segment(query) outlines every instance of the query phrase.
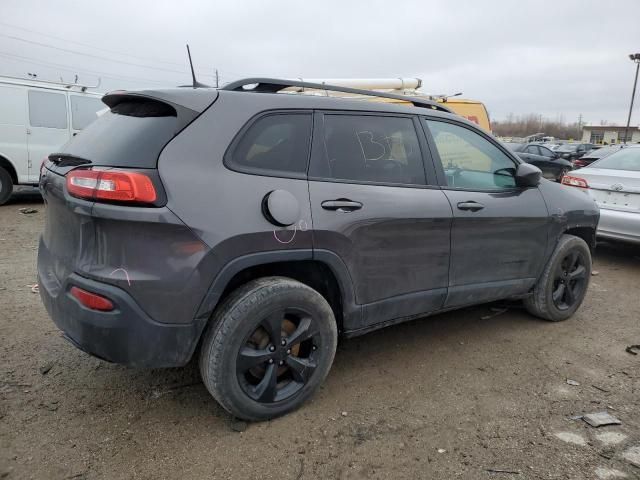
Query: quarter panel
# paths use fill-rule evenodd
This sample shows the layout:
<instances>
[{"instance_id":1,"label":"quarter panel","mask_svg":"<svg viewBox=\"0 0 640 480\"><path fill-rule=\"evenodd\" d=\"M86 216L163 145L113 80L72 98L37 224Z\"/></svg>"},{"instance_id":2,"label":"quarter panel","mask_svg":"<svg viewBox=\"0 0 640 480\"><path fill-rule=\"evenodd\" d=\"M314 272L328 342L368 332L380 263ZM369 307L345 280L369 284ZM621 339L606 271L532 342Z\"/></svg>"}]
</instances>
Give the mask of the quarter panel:
<instances>
[{"instance_id":1,"label":"quarter panel","mask_svg":"<svg viewBox=\"0 0 640 480\"><path fill-rule=\"evenodd\" d=\"M167 206L201 239L212 249L206 258L211 274L208 279L202 278L208 288L219 271L233 259L252 253L268 251L307 250L307 260L312 258L311 216L307 180L264 176L232 171L223 165L223 158L227 148L246 122L261 111L277 107L270 98L265 99L262 95L244 93L235 95L221 95L215 103L165 147L159 159L158 168L167 196ZM262 201L268 193L280 189L290 192L297 199L300 215L291 227L279 227L270 223L262 213Z\"/></svg>"}]
</instances>

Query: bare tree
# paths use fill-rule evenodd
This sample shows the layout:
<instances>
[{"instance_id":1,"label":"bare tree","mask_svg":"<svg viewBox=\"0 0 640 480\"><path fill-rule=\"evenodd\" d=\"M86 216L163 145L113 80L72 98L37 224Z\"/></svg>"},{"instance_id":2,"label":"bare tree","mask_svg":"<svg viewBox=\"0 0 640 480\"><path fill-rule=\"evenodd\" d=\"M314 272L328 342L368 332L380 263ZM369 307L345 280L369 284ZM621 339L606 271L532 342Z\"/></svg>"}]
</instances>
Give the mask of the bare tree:
<instances>
[{"instance_id":1,"label":"bare tree","mask_svg":"<svg viewBox=\"0 0 640 480\"><path fill-rule=\"evenodd\" d=\"M533 113L522 116L516 116L510 113L504 121L492 121L492 129L495 134L499 136L522 137L542 132L546 135L555 137L559 139L577 139L581 137L581 131L579 122L565 123L561 114L554 121L543 117L542 115Z\"/></svg>"}]
</instances>

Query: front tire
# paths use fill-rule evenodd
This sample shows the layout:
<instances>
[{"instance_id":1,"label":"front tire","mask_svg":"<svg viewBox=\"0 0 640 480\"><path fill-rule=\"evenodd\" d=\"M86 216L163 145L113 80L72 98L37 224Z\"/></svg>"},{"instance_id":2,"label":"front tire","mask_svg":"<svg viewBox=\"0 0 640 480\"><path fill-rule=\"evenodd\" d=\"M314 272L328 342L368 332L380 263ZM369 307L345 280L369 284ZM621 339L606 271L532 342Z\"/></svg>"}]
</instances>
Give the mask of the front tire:
<instances>
[{"instance_id":1,"label":"front tire","mask_svg":"<svg viewBox=\"0 0 640 480\"><path fill-rule=\"evenodd\" d=\"M13 189L13 182L11 177L9 173L4 168L0 167L0 205L5 204L9 199L12 193Z\"/></svg>"},{"instance_id":2,"label":"front tire","mask_svg":"<svg viewBox=\"0 0 640 480\"><path fill-rule=\"evenodd\" d=\"M337 344L337 328L332 309L327 302L318 292L299 282L283 277L266 277L248 283L234 291L216 310L204 335L199 362L203 382L214 398L232 415L250 421L265 420L283 415L297 408L309 398L323 382L331 367Z\"/></svg>"},{"instance_id":3,"label":"front tire","mask_svg":"<svg viewBox=\"0 0 640 480\"><path fill-rule=\"evenodd\" d=\"M578 237L565 234L561 238L535 287L531 296L525 299L524 304L529 313L546 320L553 321L561 321L570 318L580 306L586 294L591 275L592 261L589 248L585 241Z\"/></svg>"}]
</instances>

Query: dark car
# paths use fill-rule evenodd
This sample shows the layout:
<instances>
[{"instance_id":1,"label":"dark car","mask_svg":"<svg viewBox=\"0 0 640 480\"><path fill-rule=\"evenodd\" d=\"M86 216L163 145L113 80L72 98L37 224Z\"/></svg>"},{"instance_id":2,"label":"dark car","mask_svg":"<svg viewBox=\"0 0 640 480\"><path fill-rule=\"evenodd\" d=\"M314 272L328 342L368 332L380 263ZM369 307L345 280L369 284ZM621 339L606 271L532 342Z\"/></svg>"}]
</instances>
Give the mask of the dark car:
<instances>
[{"instance_id":1,"label":"dark car","mask_svg":"<svg viewBox=\"0 0 640 480\"><path fill-rule=\"evenodd\" d=\"M604 146L600 148L594 149L590 151L578 159L572 161L574 168L580 168L585 167L596 161L606 157L619 150L625 146L621 144L619 145L614 145Z\"/></svg>"},{"instance_id":2,"label":"dark car","mask_svg":"<svg viewBox=\"0 0 640 480\"><path fill-rule=\"evenodd\" d=\"M505 144L508 148L524 161L540 168L544 177L550 179L560 182L563 176L573 168L572 163L569 161L559 157L555 152L544 146L536 144L526 143L514 143L510 142Z\"/></svg>"},{"instance_id":3,"label":"dark car","mask_svg":"<svg viewBox=\"0 0 640 480\"><path fill-rule=\"evenodd\" d=\"M561 158L571 161L573 161L581 157L592 150L593 150L593 144L585 143L566 143L557 148L555 151L559 156Z\"/></svg>"},{"instance_id":4,"label":"dark car","mask_svg":"<svg viewBox=\"0 0 640 480\"><path fill-rule=\"evenodd\" d=\"M102 100L111 109L44 162L39 186L46 202L45 225L38 251L39 291L49 315L73 345L104 360L140 367L175 367L187 364L195 353L206 389L233 415L250 420L270 419L298 407L317 390L331 368L339 334L346 338L421 316L499 299L522 299L529 313L553 322L570 318L583 301L590 279L591 253L600 212L584 193L542 179L538 168L521 161L490 135L438 103L396 95L276 79L246 79L220 88L181 88L107 94ZM300 94L276 93L292 86L403 99L414 106Z\"/></svg>"}]
</instances>

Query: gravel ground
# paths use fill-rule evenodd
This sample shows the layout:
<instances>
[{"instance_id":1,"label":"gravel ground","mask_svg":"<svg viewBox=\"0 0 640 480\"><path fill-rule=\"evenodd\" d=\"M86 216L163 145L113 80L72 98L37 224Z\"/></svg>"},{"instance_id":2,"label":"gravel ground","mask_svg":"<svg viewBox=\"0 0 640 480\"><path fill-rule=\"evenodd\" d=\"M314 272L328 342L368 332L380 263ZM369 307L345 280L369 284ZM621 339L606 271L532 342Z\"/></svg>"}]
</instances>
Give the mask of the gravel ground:
<instances>
[{"instance_id":1,"label":"gravel ground","mask_svg":"<svg viewBox=\"0 0 640 480\"><path fill-rule=\"evenodd\" d=\"M35 283L37 239L42 226L44 205L34 193L22 192L0 212L0 479L155 479L164 478L251 479L376 478L475 479L581 479L640 478L640 358L624 351L627 346L640 343L640 247L601 244L594 259L596 269L585 304L572 319L557 325L534 319L515 305L498 316L486 305L414 321L340 343L332 371L320 392L303 409L278 420L248 425L234 422L208 394L199 379L195 364L171 370L136 370L103 362L84 354L64 341L29 286ZM623 424L594 428L573 416L607 410ZM22 206L39 210L28 216L18 213Z\"/></svg>"}]
</instances>

